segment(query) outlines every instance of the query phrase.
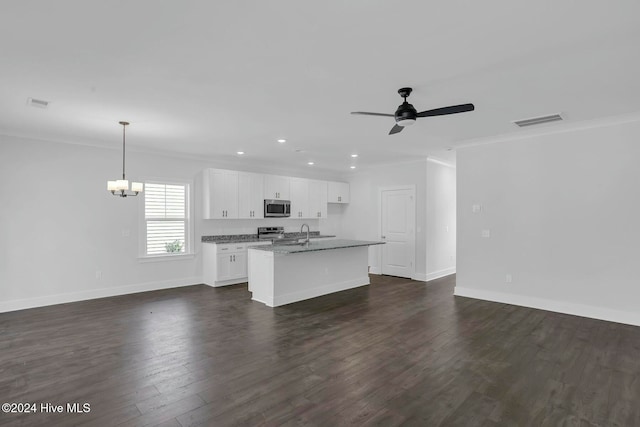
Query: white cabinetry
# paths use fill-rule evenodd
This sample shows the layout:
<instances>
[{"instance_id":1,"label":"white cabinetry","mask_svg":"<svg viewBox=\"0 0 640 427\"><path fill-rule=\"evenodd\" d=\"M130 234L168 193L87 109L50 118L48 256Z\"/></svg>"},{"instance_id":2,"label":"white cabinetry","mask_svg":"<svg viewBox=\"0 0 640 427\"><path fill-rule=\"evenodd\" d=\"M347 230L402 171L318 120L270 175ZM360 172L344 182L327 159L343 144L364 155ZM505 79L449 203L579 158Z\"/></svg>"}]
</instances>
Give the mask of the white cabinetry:
<instances>
[{"instance_id":1,"label":"white cabinetry","mask_svg":"<svg viewBox=\"0 0 640 427\"><path fill-rule=\"evenodd\" d=\"M264 199L264 175L252 173L240 172L239 174L238 205L238 218L243 218L247 219L252 218L264 218L264 207L263 203Z\"/></svg>"},{"instance_id":2,"label":"white cabinetry","mask_svg":"<svg viewBox=\"0 0 640 427\"><path fill-rule=\"evenodd\" d=\"M215 281L217 283L236 280L240 279L240 283L246 281L247 273L247 250L245 244L244 249L229 253L219 253L216 257L216 268L217 266Z\"/></svg>"},{"instance_id":3,"label":"white cabinetry","mask_svg":"<svg viewBox=\"0 0 640 427\"><path fill-rule=\"evenodd\" d=\"M203 173L203 205L204 209L203 216L204 219L215 219L238 218L238 171L214 169L205 169Z\"/></svg>"},{"instance_id":4,"label":"white cabinetry","mask_svg":"<svg viewBox=\"0 0 640 427\"><path fill-rule=\"evenodd\" d=\"M208 285L215 287L247 282L247 248L250 246L271 245L271 241L267 242L231 243L217 244L219 243L203 243L203 282Z\"/></svg>"},{"instance_id":5,"label":"white cabinetry","mask_svg":"<svg viewBox=\"0 0 640 427\"><path fill-rule=\"evenodd\" d=\"M264 199L271 199L290 200L290 177L271 175L264 175Z\"/></svg>"},{"instance_id":6,"label":"white cabinetry","mask_svg":"<svg viewBox=\"0 0 640 427\"><path fill-rule=\"evenodd\" d=\"M291 205L291 218L312 219L327 218L327 182L323 181L303 179L301 178L291 178L290 183Z\"/></svg>"},{"instance_id":7,"label":"white cabinetry","mask_svg":"<svg viewBox=\"0 0 640 427\"><path fill-rule=\"evenodd\" d=\"M308 180L309 217L312 218L319 218L317 219L327 218L328 186L327 182L314 180Z\"/></svg>"},{"instance_id":8,"label":"white cabinetry","mask_svg":"<svg viewBox=\"0 0 640 427\"><path fill-rule=\"evenodd\" d=\"M290 181L291 218L309 218L309 201L310 197L309 190L309 180L301 178L291 178Z\"/></svg>"},{"instance_id":9,"label":"white cabinetry","mask_svg":"<svg viewBox=\"0 0 640 427\"><path fill-rule=\"evenodd\" d=\"M328 203L349 203L350 195L350 191L349 184L341 182L328 182Z\"/></svg>"},{"instance_id":10,"label":"white cabinetry","mask_svg":"<svg viewBox=\"0 0 640 427\"><path fill-rule=\"evenodd\" d=\"M330 182L282 176L260 174L219 169L205 169L203 173L203 219L264 219L264 199L291 200L291 218L306 219L318 219L327 218L327 203L349 203L349 184L341 182Z\"/></svg>"}]
</instances>

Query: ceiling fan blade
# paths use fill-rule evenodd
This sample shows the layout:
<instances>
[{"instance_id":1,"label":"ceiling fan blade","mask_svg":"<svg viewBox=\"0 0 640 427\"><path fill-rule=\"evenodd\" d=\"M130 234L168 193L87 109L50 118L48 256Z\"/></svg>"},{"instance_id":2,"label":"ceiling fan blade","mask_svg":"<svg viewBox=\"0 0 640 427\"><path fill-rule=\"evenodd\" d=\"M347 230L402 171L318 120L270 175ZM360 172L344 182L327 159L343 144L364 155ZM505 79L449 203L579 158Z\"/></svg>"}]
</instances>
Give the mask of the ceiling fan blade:
<instances>
[{"instance_id":1,"label":"ceiling fan blade","mask_svg":"<svg viewBox=\"0 0 640 427\"><path fill-rule=\"evenodd\" d=\"M405 128L396 124L391 130L390 129L389 135L395 134L400 132Z\"/></svg>"},{"instance_id":2,"label":"ceiling fan blade","mask_svg":"<svg viewBox=\"0 0 640 427\"><path fill-rule=\"evenodd\" d=\"M379 113L367 112L351 112L351 114L358 115L362 115L381 116L394 117L394 114Z\"/></svg>"},{"instance_id":3,"label":"ceiling fan blade","mask_svg":"<svg viewBox=\"0 0 640 427\"><path fill-rule=\"evenodd\" d=\"M446 107L429 110L418 113L416 117L425 117L446 115L466 112L475 110L474 104L468 103L470 104L464 104Z\"/></svg>"}]
</instances>

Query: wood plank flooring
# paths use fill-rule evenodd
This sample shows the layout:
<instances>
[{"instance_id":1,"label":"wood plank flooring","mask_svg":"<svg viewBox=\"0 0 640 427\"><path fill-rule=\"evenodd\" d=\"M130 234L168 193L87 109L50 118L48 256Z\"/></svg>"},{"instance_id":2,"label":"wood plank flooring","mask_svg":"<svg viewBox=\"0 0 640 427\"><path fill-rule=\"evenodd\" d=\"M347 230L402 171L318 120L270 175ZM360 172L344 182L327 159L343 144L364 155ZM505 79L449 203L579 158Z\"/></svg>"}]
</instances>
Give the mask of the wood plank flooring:
<instances>
[{"instance_id":1,"label":"wood plank flooring","mask_svg":"<svg viewBox=\"0 0 640 427\"><path fill-rule=\"evenodd\" d=\"M0 426L36 425L59 426L195 426L199 425L338 426L345 425L470 426L640 426L640 328L531 309L452 296L456 276L425 283L385 276L371 276L372 285L273 309L252 301L245 284L221 288L194 286L0 314L0 403L90 403L90 413L0 414Z\"/></svg>"}]
</instances>

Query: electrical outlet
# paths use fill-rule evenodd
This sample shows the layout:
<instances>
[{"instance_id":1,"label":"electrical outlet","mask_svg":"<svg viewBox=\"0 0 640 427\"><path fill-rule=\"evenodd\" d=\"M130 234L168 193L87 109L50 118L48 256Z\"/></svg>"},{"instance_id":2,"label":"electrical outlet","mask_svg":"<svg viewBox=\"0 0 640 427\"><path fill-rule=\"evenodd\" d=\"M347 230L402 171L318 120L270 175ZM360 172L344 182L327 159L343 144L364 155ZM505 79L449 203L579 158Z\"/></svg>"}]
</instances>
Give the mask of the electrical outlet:
<instances>
[{"instance_id":1,"label":"electrical outlet","mask_svg":"<svg viewBox=\"0 0 640 427\"><path fill-rule=\"evenodd\" d=\"M482 237L485 238L489 238L491 234L490 235L490 230L488 229L483 229L481 233Z\"/></svg>"},{"instance_id":2,"label":"electrical outlet","mask_svg":"<svg viewBox=\"0 0 640 427\"><path fill-rule=\"evenodd\" d=\"M507 283L512 283L512 275L510 274L506 274L505 281Z\"/></svg>"},{"instance_id":3,"label":"electrical outlet","mask_svg":"<svg viewBox=\"0 0 640 427\"><path fill-rule=\"evenodd\" d=\"M123 229L122 232L122 237L129 237L130 235L130 230L128 229Z\"/></svg>"},{"instance_id":4,"label":"electrical outlet","mask_svg":"<svg viewBox=\"0 0 640 427\"><path fill-rule=\"evenodd\" d=\"M475 213L480 213L482 209L482 206L479 204L473 204L472 207L472 212Z\"/></svg>"},{"instance_id":5,"label":"electrical outlet","mask_svg":"<svg viewBox=\"0 0 640 427\"><path fill-rule=\"evenodd\" d=\"M102 278L102 271L98 270L95 272L95 276L96 280L101 280Z\"/></svg>"},{"instance_id":6,"label":"electrical outlet","mask_svg":"<svg viewBox=\"0 0 640 427\"><path fill-rule=\"evenodd\" d=\"M447 226L449 225L445 226L445 232L449 232L449 226Z\"/></svg>"}]
</instances>

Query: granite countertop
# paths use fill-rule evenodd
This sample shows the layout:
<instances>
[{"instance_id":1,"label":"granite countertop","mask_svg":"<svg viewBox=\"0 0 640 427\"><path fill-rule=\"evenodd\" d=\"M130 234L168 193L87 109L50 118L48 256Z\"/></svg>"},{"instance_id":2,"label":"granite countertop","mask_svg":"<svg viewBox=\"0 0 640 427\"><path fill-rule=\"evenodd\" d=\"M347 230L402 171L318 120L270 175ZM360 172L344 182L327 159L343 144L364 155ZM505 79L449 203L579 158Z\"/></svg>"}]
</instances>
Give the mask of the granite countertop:
<instances>
[{"instance_id":1,"label":"granite countertop","mask_svg":"<svg viewBox=\"0 0 640 427\"><path fill-rule=\"evenodd\" d=\"M309 252L338 249L384 244L386 242L374 241L346 240L347 239L336 239L333 240L309 242L308 244L303 243L293 244L282 244L274 243L274 245L252 247L251 249L273 252L277 254L288 254Z\"/></svg>"},{"instance_id":2,"label":"granite countertop","mask_svg":"<svg viewBox=\"0 0 640 427\"><path fill-rule=\"evenodd\" d=\"M230 243L242 243L264 241L264 239L259 239L257 234L245 234L241 235L225 235L203 236L201 238L202 243L217 243L221 244ZM289 232L285 234L285 238L290 239L296 238L299 239L306 238L306 232L302 233L298 232ZM312 238L331 238L337 236L331 235L321 235L319 231L313 231L308 235Z\"/></svg>"}]
</instances>

